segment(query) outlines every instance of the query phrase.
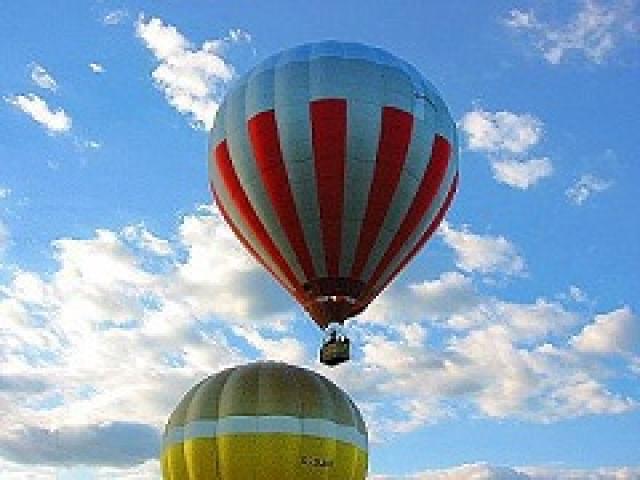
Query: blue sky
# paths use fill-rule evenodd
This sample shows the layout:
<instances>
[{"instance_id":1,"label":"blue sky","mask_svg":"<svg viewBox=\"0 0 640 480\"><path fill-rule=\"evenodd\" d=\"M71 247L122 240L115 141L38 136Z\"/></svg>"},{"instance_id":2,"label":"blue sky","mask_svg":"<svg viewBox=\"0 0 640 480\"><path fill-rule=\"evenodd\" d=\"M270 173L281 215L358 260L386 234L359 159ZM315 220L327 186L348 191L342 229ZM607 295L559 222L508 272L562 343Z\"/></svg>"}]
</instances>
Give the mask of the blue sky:
<instances>
[{"instance_id":1,"label":"blue sky","mask_svg":"<svg viewBox=\"0 0 640 480\"><path fill-rule=\"evenodd\" d=\"M640 119L640 6L633 0L546 2L301 2L197 1L186 2L30 1L5 4L0 14L0 408L0 477L11 479L160 478L156 458L160 427L182 394L197 380L226 366L257 359L277 359L308 366L330 376L354 397L366 415L372 437L370 471L376 479L640 478L640 328L639 309L640 218L634 210L640 173L636 128ZM460 188L447 219L425 250L383 296L348 327L356 345L353 362L328 372L314 359L321 332L243 251L210 204L206 169L207 129L230 82L269 55L301 43L326 39L356 41L381 47L414 64L437 86L460 127Z\"/></svg>"}]
</instances>

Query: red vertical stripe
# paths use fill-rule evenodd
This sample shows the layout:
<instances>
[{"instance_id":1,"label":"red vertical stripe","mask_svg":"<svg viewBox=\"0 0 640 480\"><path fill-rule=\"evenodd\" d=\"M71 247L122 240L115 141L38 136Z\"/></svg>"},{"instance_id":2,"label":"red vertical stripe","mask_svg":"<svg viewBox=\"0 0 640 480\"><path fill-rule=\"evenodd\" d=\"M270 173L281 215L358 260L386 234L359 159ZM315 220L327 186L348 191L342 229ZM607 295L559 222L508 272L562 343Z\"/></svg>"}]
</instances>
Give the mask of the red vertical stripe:
<instances>
[{"instance_id":1,"label":"red vertical stripe","mask_svg":"<svg viewBox=\"0 0 640 480\"><path fill-rule=\"evenodd\" d=\"M381 130L373 179L369 193L367 207L360 234L354 262L350 277L359 278L367 262L371 250L377 238L390 204L399 182L402 170L407 156L413 124L413 118L411 114L393 107L384 107L382 113Z\"/></svg>"},{"instance_id":2,"label":"red vertical stripe","mask_svg":"<svg viewBox=\"0 0 640 480\"><path fill-rule=\"evenodd\" d=\"M287 285L279 272L277 273L268 265L262 257L252 246L239 229L237 225L234 223L216 192L213 186L213 183L210 183L211 192L215 202L219 210L227 224L244 247L266 270L270 272L275 279L295 298L300 299L299 295L295 292Z\"/></svg>"},{"instance_id":3,"label":"red vertical stripe","mask_svg":"<svg viewBox=\"0 0 640 480\"><path fill-rule=\"evenodd\" d=\"M376 285L370 282L366 287L370 292L360 304L365 306L373 300L396 276L420 250L433 234L443 219L453 199L457 188L459 175L457 171L450 187L445 200L442 206L428 228L423 234L419 240L380 288L373 290Z\"/></svg>"},{"instance_id":4,"label":"red vertical stripe","mask_svg":"<svg viewBox=\"0 0 640 480\"><path fill-rule=\"evenodd\" d=\"M451 148L447 140L440 135L436 135L432 147L431 157L415 196L399 228L369 281L371 285L375 284L395 257L421 221L431 205L441 185L449 163Z\"/></svg>"},{"instance_id":5,"label":"red vertical stripe","mask_svg":"<svg viewBox=\"0 0 640 480\"><path fill-rule=\"evenodd\" d=\"M337 277L339 273L339 262L341 254L342 224L344 197L347 115L347 102L343 99L325 99L311 102L310 108L312 132L312 140L320 217L327 272L330 277Z\"/></svg>"},{"instance_id":6,"label":"red vertical stripe","mask_svg":"<svg viewBox=\"0 0 640 480\"><path fill-rule=\"evenodd\" d=\"M273 110L259 113L249 120L248 124L249 136L253 149L258 169L264 185L280 223L294 251L308 281L316 277L310 253L306 244L302 227L297 212L281 150L275 114Z\"/></svg>"},{"instance_id":7,"label":"red vertical stripe","mask_svg":"<svg viewBox=\"0 0 640 480\"><path fill-rule=\"evenodd\" d=\"M218 145L215 150L215 154L216 164L222 180L229 194L231 200L249 228L251 229L266 253L270 256L272 261L278 266L287 279L293 286L295 290L299 290L300 283L276 246L252 207L247 196L242 187L232 164L227 145L226 140Z\"/></svg>"}]
</instances>

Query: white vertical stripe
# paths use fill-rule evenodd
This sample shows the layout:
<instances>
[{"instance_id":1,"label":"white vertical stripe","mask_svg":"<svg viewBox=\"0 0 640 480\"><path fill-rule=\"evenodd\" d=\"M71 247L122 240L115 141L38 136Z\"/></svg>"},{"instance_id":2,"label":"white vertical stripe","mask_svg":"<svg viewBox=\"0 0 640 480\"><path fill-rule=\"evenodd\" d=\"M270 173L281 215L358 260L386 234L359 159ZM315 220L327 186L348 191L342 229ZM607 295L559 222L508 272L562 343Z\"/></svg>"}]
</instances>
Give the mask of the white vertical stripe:
<instances>
[{"instance_id":1,"label":"white vertical stripe","mask_svg":"<svg viewBox=\"0 0 640 480\"><path fill-rule=\"evenodd\" d=\"M358 241L368 202L368 197L375 169L377 152L381 126L382 105L349 100L347 109L347 150L345 167L344 208L342 227L342 246L339 272L341 276L349 276L355 257ZM375 99L375 92L371 92L373 102Z\"/></svg>"},{"instance_id":2,"label":"white vertical stripe","mask_svg":"<svg viewBox=\"0 0 640 480\"><path fill-rule=\"evenodd\" d=\"M293 290L293 287L282 271L273 261L264 249L253 233L251 229L237 209L235 205L231 200L228 192L218 173L217 167L214 163L210 165L210 179L213 183L215 191L226 212L235 226L249 244L264 261L266 265L270 268L279 281L283 283L288 288Z\"/></svg>"},{"instance_id":3,"label":"white vertical stripe","mask_svg":"<svg viewBox=\"0 0 640 480\"><path fill-rule=\"evenodd\" d=\"M449 166L446 172L440 188L430 207L420 222L418 226L385 270L376 284L373 291L375 291L382 287L401 262L414 247L429 227L442 206L451 187L457 168L457 162L450 161ZM452 161L456 158L452 156Z\"/></svg>"},{"instance_id":4,"label":"white vertical stripe","mask_svg":"<svg viewBox=\"0 0 640 480\"><path fill-rule=\"evenodd\" d=\"M182 426L173 426L169 425L163 439L163 449L195 438L214 438L225 435L242 434L270 434L279 433L333 439L354 445L366 452L368 448L368 441L367 434L359 431L355 426L340 424L327 419L311 418L303 418L287 416L230 416L215 420L197 420Z\"/></svg>"},{"instance_id":5,"label":"white vertical stripe","mask_svg":"<svg viewBox=\"0 0 640 480\"><path fill-rule=\"evenodd\" d=\"M309 72L307 63L296 62L287 64L282 67L276 67L275 76L275 108L282 152L291 190L294 198L295 208L303 230L304 238L310 254L316 274L322 277L327 275L326 265L321 230L315 171L313 160L312 140L309 104L310 97L308 76Z\"/></svg>"},{"instance_id":6,"label":"white vertical stripe","mask_svg":"<svg viewBox=\"0 0 640 480\"><path fill-rule=\"evenodd\" d=\"M392 199L379 234L369 255L368 260L361 276L362 280L367 282L382 259L399 229L415 197L429 163L434 138L435 122L434 115L431 115L428 122L414 118L410 143L397 188Z\"/></svg>"},{"instance_id":7,"label":"white vertical stripe","mask_svg":"<svg viewBox=\"0 0 640 480\"><path fill-rule=\"evenodd\" d=\"M305 283L305 277L291 246L281 226L260 176L249 138L245 102L245 96L250 98L255 90L262 91L268 87L267 84L264 89L258 84L250 79L249 83L242 88L237 88L228 100L228 108L226 112L226 127L227 143L234 168L242 186L253 208L273 241L300 283ZM259 78L264 80L265 76Z\"/></svg>"}]
</instances>

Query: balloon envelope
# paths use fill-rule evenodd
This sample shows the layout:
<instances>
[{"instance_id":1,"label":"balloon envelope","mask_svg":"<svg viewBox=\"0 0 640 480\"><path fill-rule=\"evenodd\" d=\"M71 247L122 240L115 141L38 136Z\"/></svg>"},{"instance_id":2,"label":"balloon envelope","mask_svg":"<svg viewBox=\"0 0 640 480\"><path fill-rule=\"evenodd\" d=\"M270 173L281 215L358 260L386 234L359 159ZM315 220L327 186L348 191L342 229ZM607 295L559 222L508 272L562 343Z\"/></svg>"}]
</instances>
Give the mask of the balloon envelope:
<instances>
[{"instance_id":1,"label":"balloon envelope","mask_svg":"<svg viewBox=\"0 0 640 480\"><path fill-rule=\"evenodd\" d=\"M302 305L321 328L334 321L339 323L365 309L428 240L442 219L455 193L458 176L456 125L438 92L414 67L384 51L358 44L331 41L300 46L268 58L235 83L220 107L210 134L209 179L218 208L242 243Z\"/></svg>"},{"instance_id":2,"label":"balloon envelope","mask_svg":"<svg viewBox=\"0 0 640 480\"><path fill-rule=\"evenodd\" d=\"M358 409L344 392L324 377L305 369L280 363L265 362L251 364L225 370L202 381L188 392L171 415L165 429L161 461L164 480L305 480L309 479L340 480L365 480L367 468L367 430Z\"/></svg>"}]
</instances>

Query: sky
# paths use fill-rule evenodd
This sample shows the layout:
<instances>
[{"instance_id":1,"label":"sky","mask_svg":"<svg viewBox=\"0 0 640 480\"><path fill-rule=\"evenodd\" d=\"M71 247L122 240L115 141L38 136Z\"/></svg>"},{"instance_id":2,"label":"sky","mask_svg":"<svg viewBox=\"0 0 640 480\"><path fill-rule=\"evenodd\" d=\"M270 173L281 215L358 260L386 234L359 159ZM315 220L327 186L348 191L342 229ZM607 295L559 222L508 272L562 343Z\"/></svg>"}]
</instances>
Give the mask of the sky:
<instances>
[{"instance_id":1,"label":"sky","mask_svg":"<svg viewBox=\"0 0 640 480\"><path fill-rule=\"evenodd\" d=\"M640 174L637 128L640 123L640 4L634 0L432 2L410 1L137 1L6 1L0 11L0 473L1 479L159 479L159 434L170 412L190 385L222 368L259 359L281 360L310 368L330 377L352 396L364 414L370 432L370 480L640 479L640 241L640 217L635 210ZM347 327L354 344L353 361L332 370L320 365L315 357L323 334L266 273L246 254L211 203L207 182L207 131L231 82L267 56L299 44L328 38L379 46L415 65L438 88L457 123L460 135L460 186L450 212L428 245L387 291Z\"/></svg>"}]
</instances>

